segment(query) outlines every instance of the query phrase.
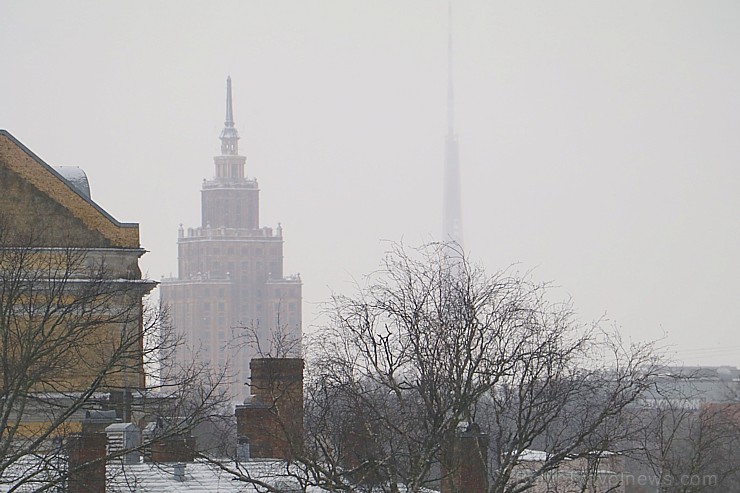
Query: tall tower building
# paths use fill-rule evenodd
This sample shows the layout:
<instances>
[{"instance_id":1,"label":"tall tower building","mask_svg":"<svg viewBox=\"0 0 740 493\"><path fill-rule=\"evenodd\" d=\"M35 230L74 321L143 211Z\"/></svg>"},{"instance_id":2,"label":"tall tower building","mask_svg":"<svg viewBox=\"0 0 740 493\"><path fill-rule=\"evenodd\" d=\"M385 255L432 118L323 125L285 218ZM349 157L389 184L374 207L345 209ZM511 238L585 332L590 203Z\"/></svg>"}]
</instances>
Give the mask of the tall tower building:
<instances>
[{"instance_id":1,"label":"tall tower building","mask_svg":"<svg viewBox=\"0 0 740 493\"><path fill-rule=\"evenodd\" d=\"M452 46L452 10L450 2L448 9L449 24L448 31L448 89L447 99L448 125L446 141L444 168L444 191L442 237L442 241L454 241L463 247L463 234L460 177L460 168L457 136L454 130L454 102Z\"/></svg>"},{"instance_id":2,"label":"tall tower building","mask_svg":"<svg viewBox=\"0 0 740 493\"><path fill-rule=\"evenodd\" d=\"M239 154L238 143L240 138L234 123L230 76L227 80L225 125L220 135L222 153L214 158L215 174L212 179L203 181L201 193L202 218L200 227L184 229L181 225L178 234L178 277L173 279L163 279L161 286L161 300L169 307L174 328L183 335L187 344L176 352L175 362L184 365L195 359L209 362L214 368L226 368L229 372L232 395L238 397L246 396L250 360L254 357L285 356L299 356L301 333L301 281L299 275L283 276L283 232L279 223L275 230L259 225L259 189L257 179L246 177L246 157Z\"/></svg>"}]
</instances>

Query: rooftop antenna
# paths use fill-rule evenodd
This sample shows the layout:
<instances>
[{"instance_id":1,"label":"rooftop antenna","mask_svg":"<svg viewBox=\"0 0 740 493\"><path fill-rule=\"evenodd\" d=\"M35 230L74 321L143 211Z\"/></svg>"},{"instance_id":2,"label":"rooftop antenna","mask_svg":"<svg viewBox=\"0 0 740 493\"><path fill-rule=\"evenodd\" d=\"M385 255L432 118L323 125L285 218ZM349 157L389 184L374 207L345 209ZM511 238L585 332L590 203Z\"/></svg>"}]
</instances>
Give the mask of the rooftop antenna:
<instances>
[{"instance_id":1,"label":"rooftop antenna","mask_svg":"<svg viewBox=\"0 0 740 493\"><path fill-rule=\"evenodd\" d=\"M462 250L463 246L463 237L460 182L460 168L457 136L454 130L454 102L453 69L452 16L452 4L448 1L448 75L447 108L448 132L447 130L444 170L444 184L442 240L446 242L455 242Z\"/></svg>"}]
</instances>

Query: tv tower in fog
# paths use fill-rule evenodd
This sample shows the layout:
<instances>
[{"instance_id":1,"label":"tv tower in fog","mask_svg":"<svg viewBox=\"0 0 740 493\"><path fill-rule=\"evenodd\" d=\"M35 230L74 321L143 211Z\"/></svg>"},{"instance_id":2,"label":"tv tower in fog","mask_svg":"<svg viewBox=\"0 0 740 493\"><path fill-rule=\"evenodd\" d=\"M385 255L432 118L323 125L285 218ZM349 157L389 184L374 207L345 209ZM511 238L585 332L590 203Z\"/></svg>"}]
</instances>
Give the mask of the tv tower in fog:
<instances>
[{"instance_id":1,"label":"tv tower in fog","mask_svg":"<svg viewBox=\"0 0 740 493\"><path fill-rule=\"evenodd\" d=\"M444 191L442 237L442 241L454 241L463 247L463 235L460 182L460 170L457 135L454 130L454 100L453 77L452 44L452 9L451 2L448 6L448 90L447 99L448 125L446 143L444 169Z\"/></svg>"}]
</instances>

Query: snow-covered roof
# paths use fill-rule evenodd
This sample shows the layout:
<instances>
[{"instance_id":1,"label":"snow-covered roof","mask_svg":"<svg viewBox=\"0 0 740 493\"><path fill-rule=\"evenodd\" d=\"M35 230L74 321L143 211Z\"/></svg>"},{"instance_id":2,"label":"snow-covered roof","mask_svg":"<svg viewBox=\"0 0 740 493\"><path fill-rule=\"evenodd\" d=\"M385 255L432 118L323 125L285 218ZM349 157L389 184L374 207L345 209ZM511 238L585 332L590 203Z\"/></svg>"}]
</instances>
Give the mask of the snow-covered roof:
<instances>
[{"instance_id":1,"label":"snow-covered roof","mask_svg":"<svg viewBox=\"0 0 740 493\"><path fill-rule=\"evenodd\" d=\"M177 478L176 464L171 463L161 464L144 463L134 464L107 464L107 493L168 493L172 492L197 493L251 493L262 492L266 489L239 479L233 474L205 461L199 460L185 464L183 480ZM285 461L265 459L226 464L225 466L238 470L241 476L265 483L282 492L303 492L297 477L301 472L287 465ZM323 493L329 491L316 486L308 486L305 491L309 493ZM433 490L424 488L422 493L438 493ZM405 488L399 484L398 491L405 492Z\"/></svg>"},{"instance_id":2,"label":"snow-covered roof","mask_svg":"<svg viewBox=\"0 0 740 493\"><path fill-rule=\"evenodd\" d=\"M240 479L237 475L204 460L186 463L140 463L128 464L118 461L109 461L106 467L106 493L253 493L265 491L264 488ZM6 470L0 480L0 493L31 493L59 477L59 473L66 469L66 460L59 454L50 459L37 456L26 456ZM242 478L248 478L267 484L281 492L303 492L296 477L299 472L283 461L266 459L223 464L226 468L237 471ZM314 486L308 486L305 491L309 493L323 493L329 490ZM424 488L422 493L438 493L434 490ZM400 493L407 490L399 484ZM17 484L24 477L22 485Z\"/></svg>"},{"instance_id":3,"label":"snow-covered roof","mask_svg":"<svg viewBox=\"0 0 740 493\"><path fill-rule=\"evenodd\" d=\"M225 471L214 465L201 461L185 463L183 473L178 480L176 465L172 463L160 464L147 463L131 464L107 464L107 492L126 493L166 493L171 492L200 493L249 493L263 490L250 483L238 480L232 473ZM266 483L283 491L300 491L298 481L287 473L285 463L280 461L252 461L239 463L239 470L243 475ZM321 488L309 489L310 492L325 492Z\"/></svg>"},{"instance_id":4,"label":"snow-covered roof","mask_svg":"<svg viewBox=\"0 0 740 493\"><path fill-rule=\"evenodd\" d=\"M250 493L265 490L252 484L240 480L233 474L205 461L180 463L181 475L177 474L177 465L173 463L144 463L126 464L120 461L109 461L106 467L106 493ZM58 478L60 473L66 468L65 460L59 455L50 460L35 456L26 456L6 470L0 479L0 493L12 491L19 493L30 493ZM252 478L285 492L302 491L297 480L288 473L285 462L276 460L254 460L230 465L236 467L242 476ZM310 493L321 493L327 490L316 487L310 487L306 490Z\"/></svg>"},{"instance_id":5,"label":"snow-covered roof","mask_svg":"<svg viewBox=\"0 0 740 493\"><path fill-rule=\"evenodd\" d=\"M529 449L524 449L519 456L519 461L535 461L544 462L549 458L549 454L546 452L537 450Z\"/></svg>"},{"instance_id":6,"label":"snow-covered roof","mask_svg":"<svg viewBox=\"0 0 740 493\"><path fill-rule=\"evenodd\" d=\"M528 449L524 449L519 456L518 460L521 462L543 462L550 459L551 455L547 452L538 450ZM606 458L620 455L619 453L610 451L595 451L588 454L592 457ZM564 460L571 460L574 456L567 456Z\"/></svg>"}]
</instances>

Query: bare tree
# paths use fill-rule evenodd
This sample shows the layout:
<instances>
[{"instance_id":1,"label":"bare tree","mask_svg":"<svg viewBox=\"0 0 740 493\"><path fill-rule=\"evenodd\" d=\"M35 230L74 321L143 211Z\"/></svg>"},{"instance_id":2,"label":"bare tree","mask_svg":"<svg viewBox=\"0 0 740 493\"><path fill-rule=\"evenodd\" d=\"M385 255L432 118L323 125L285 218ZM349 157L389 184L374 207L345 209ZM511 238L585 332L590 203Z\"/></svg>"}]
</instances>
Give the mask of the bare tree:
<instances>
[{"instance_id":1,"label":"bare tree","mask_svg":"<svg viewBox=\"0 0 740 493\"><path fill-rule=\"evenodd\" d=\"M549 303L545 287L506 272L490 275L468 261L456 245L432 244L413 250L394 245L381 267L354 296L336 295L331 304L332 322L314 334L306 346L305 431L298 453L285 466L303 486L317 485L333 491L417 491L454 477L460 464L454 460L455 441L461 429L476 430L488 435L489 448L480 450L480 461L489 459L488 492L515 493L532 489L545 474L574 458L586 465L591 479L578 486L584 491L614 491L589 489L604 457L620 448L635 422L625 410L648 389L658 361L651 345L625 344L613 331L577 323L568 304ZM520 466L529 447L542 449L545 458L524 474ZM445 489L461 491L454 481L447 481Z\"/></svg>"},{"instance_id":2,"label":"bare tree","mask_svg":"<svg viewBox=\"0 0 740 493\"><path fill-rule=\"evenodd\" d=\"M641 396L649 390L658 365L651 346L625 346L617 335L602 331L598 327L575 331L569 314L560 312L556 319L531 323L526 345L518 348L515 367L478 404L479 420L491 435L491 491L511 493L525 491L546 474L557 476L565 462L571 465L577 461L582 467L580 484L570 484L571 491L616 491L624 485L620 482L593 487L600 479L594 476L604 459L629 447L629 440L642 424L631 414L631 408ZM530 449L543 450L542 459L525 475L517 474L523 456Z\"/></svg>"},{"instance_id":3,"label":"bare tree","mask_svg":"<svg viewBox=\"0 0 740 493\"><path fill-rule=\"evenodd\" d=\"M301 354L301 338L294 333L296 332L280 322L280 317L278 312L277 319L277 325L268 331L263 331L258 324L243 324L233 327L234 339L230 344L243 351L245 350L255 354L259 358L279 358L296 357Z\"/></svg>"},{"instance_id":4,"label":"bare tree","mask_svg":"<svg viewBox=\"0 0 740 493\"><path fill-rule=\"evenodd\" d=\"M0 223L0 423L0 487L13 491L35 483L37 492L53 488L74 472L63 465L63 441L78 431L87 410L111 409L124 421L134 421L141 426L159 417L158 438L186 433L201 420L206 419L220 402L220 396L213 394L221 378L196 365L178 369L180 377L176 385L169 386L152 371L179 342L172 334L165 311L148 307L142 300L156 283L141 279L137 264L112 249L95 249L82 246L44 246L44 227L21 231L8 227L6 220ZM123 455L131 450L119 450L116 454Z\"/></svg>"},{"instance_id":5,"label":"bare tree","mask_svg":"<svg viewBox=\"0 0 740 493\"><path fill-rule=\"evenodd\" d=\"M666 377L661 378L661 383L651 395L652 399L639 409L639 414L644 423L640 434L633 437L638 444L632 458L643 467L640 472L651 477L651 489L643 490L660 493L685 493L718 492L728 493L740 491L740 463L735 452L740 444L740 408L737 403L701 403L696 389L692 389L692 375L672 376L673 382L666 384Z\"/></svg>"},{"instance_id":6,"label":"bare tree","mask_svg":"<svg viewBox=\"0 0 740 493\"><path fill-rule=\"evenodd\" d=\"M657 361L651 346L625 346L619 338L598 327L584 327L575 322L570 305L549 303L545 287L503 272L491 276L469 262L455 246L434 243L411 253L397 246L386 259L385 266L356 297L335 296L335 323L322 332L317 358L319 393L344 392L345 415L366 451L353 462L369 477L393 490L397 482L415 491L436 479L433 464L441 464L448 473L454 465L448 464L444 453L460 424L475 421L491 438L490 491L513 493L530 488L537 477L574 457L593 457L614 447L629 433L629 422L622 411L647 389ZM533 446L547 451L547 458L530 477L516 477L513 473L522 453ZM323 452L348 448L321 443L316 446ZM309 434L324 441L326 429ZM331 408L334 404L330 398L323 406Z\"/></svg>"}]
</instances>

